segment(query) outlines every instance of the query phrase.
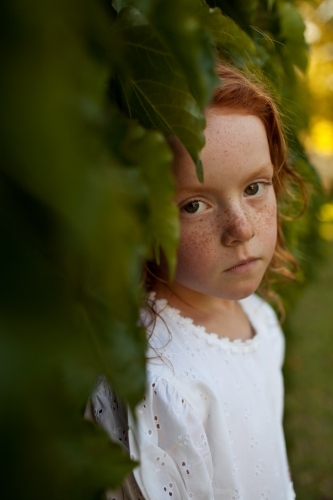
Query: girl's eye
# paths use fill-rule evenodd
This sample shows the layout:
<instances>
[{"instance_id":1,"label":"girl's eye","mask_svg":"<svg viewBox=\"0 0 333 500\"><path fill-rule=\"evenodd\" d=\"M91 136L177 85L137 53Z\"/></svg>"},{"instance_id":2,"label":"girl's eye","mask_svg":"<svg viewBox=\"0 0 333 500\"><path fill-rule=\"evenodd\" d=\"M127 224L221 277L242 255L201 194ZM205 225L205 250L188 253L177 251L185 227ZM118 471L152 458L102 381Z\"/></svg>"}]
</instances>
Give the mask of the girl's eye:
<instances>
[{"instance_id":1,"label":"girl's eye","mask_svg":"<svg viewBox=\"0 0 333 500\"><path fill-rule=\"evenodd\" d=\"M181 211L185 212L189 214L193 214L202 212L205 208L206 207L206 203L195 200L193 200L181 208Z\"/></svg>"},{"instance_id":2,"label":"girl's eye","mask_svg":"<svg viewBox=\"0 0 333 500\"><path fill-rule=\"evenodd\" d=\"M257 182L252 184L248 185L244 191L246 195L251 196L258 194L259 191L262 183Z\"/></svg>"}]
</instances>

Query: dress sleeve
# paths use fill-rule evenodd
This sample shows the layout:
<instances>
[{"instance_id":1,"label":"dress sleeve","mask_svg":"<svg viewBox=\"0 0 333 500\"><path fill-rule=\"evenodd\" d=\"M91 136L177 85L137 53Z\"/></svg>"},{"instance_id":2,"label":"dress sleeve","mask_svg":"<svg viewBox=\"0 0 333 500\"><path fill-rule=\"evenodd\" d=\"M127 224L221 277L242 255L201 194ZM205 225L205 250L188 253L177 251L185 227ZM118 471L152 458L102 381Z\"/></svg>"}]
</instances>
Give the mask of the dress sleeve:
<instances>
[{"instance_id":1,"label":"dress sleeve","mask_svg":"<svg viewBox=\"0 0 333 500\"><path fill-rule=\"evenodd\" d=\"M173 500L214 500L212 481L212 459L204 427L199 417L188 403L175 388L163 379L155 378L148 383L146 395L136 411L136 418L129 414L104 380L89 401L85 413L86 419L92 419L105 429L111 439L121 442L132 458L140 462L133 475L129 475L124 484L116 491L108 492L106 498L110 500Z\"/></svg>"},{"instance_id":2,"label":"dress sleeve","mask_svg":"<svg viewBox=\"0 0 333 500\"><path fill-rule=\"evenodd\" d=\"M130 426L134 432L129 434L130 448L131 454L140 461L140 465L134 472L137 483L146 500L170 500L175 499L210 500L214 498L212 483L212 459L203 424L194 410L176 389L165 380L157 378L150 380L144 401L138 406L136 414L138 420L130 419Z\"/></svg>"},{"instance_id":3,"label":"dress sleeve","mask_svg":"<svg viewBox=\"0 0 333 500\"><path fill-rule=\"evenodd\" d=\"M122 445L126 452L130 454L128 439L128 418L126 409L122 402L116 395L109 385L104 377L102 377L94 393L87 403L84 414L86 420L94 422L105 430L111 440L117 442ZM145 500L135 480L133 474L129 474L122 485L116 490L109 490L105 492L104 500Z\"/></svg>"}]
</instances>

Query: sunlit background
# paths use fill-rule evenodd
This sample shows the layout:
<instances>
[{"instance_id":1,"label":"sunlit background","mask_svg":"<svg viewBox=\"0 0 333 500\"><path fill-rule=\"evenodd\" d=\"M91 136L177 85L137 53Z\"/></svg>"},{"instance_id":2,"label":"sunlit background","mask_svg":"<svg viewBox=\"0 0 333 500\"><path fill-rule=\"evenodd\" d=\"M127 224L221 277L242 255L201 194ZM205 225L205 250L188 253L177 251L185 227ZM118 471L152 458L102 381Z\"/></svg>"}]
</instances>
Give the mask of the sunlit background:
<instances>
[{"instance_id":1,"label":"sunlit background","mask_svg":"<svg viewBox=\"0 0 333 500\"><path fill-rule=\"evenodd\" d=\"M287 352L285 368L286 386L286 411L285 424L291 470L298 498L302 500L333 500L333 0L324 1L300 2L299 9L306 22L306 39L310 47L310 56L307 77L308 96L311 111L308 131L303 133L301 139L306 148L311 160L321 177L327 196L327 202L322 205L317 214L319 234L322 240L322 256L311 281L305 287L288 318L285 327L287 338Z\"/></svg>"},{"instance_id":2,"label":"sunlit background","mask_svg":"<svg viewBox=\"0 0 333 500\"><path fill-rule=\"evenodd\" d=\"M333 0L324 0L320 2L301 2L299 6L300 11L304 17L306 24L305 36L310 48L310 55L308 71L308 85L311 97L311 119L308 133L304 135L303 140L314 166L318 169L326 191L331 195L333 188L333 19ZM324 204L318 216L320 223L319 230L322 238L329 241L333 241L333 204Z\"/></svg>"}]
</instances>

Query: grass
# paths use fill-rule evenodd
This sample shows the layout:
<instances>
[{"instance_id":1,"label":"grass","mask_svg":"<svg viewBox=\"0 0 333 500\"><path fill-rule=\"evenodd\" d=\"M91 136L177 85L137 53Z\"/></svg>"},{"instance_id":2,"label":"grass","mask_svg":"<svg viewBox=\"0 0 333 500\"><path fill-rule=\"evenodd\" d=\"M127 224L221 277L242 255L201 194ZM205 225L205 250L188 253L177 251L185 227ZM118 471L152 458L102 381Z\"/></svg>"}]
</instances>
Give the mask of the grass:
<instances>
[{"instance_id":1,"label":"grass","mask_svg":"<svg viewBox=\"0 0 333 500\"><path fill-rule=\"evenodd\" d=\"M317 276L308 286L290 314L286 325L287 337L287 349L285 366L286 396L285 428L290 466L297 497L301 500L333 500L333 244L327 243L327 260L319 266Z\"/></svg>"}]
</instances>

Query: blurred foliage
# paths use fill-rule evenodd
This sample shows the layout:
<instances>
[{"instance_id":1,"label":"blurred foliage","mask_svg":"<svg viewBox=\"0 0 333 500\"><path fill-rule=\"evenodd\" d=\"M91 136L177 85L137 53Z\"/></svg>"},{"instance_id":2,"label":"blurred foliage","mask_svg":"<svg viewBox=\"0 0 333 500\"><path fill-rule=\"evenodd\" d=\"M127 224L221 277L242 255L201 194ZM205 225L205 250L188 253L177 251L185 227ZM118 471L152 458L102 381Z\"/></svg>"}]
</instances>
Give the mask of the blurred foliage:
<instances>
[{"instance_id":1,"label":"blurred foliage","mask_svg":"<svg viewBox=\"0 0 333 500\"><path fill-rule=\"evenodd\" d=\"M332 38L333 16L333 0L313 0L309 2L299 1L299 8L304 18L306 26L306 38L311 47L311 55L307 75L306 83L309 95L311 95L308 106L311 116L309 129L303 135L304 142L312 160L320 172L327 191L333 191L333 169L331 168L333 160L333 42Z\"/></svg>"},{"instance_id":2,"label":"blurred foliage","mask_svg":"<svg viewBox=\"0 0 333 500\"><path fill-rule=\"evenodd\" d=\"M239 68L256 72L268 85L279 102L289 138L293 165L305 178L315 193L307 216L292 225L286 223L287 236L296 254L307 257L305 272L310 273L312 256L319 252L313 213L319 209L321 190L319 180L304 153L297 134L307 125L307 102L303 82L307 59L303 19L290 0L208 0L156 0L72 1L12 0L0 4L2 78L0 96L1 124L0 225L1 277L1 363L3 374L0 383L2 405L1 420L3 497L28 500L96 498L105 488L119 484L135 464L101 432L82 420L83 407L99 375L104 373L120 396L133 408L143 395L145 380L145 334L136 324L143 293L141 286L141 263L161 247L174 269L178 230L177 212L172 202L171 155L164 136L176 134L191 154L200 179L203 174L200 159L205 121L203 112L216 82L214 71L216 54Z\"/></svg>"},{"instance_id":3,"label":"blurred foliage","mask_svg":"<svg viewBox=\"0 0 333 500\"><path fill-rule=\"evenodd\" d=\"M333 500L333 448L333 429L332 425L333 413L333 327L332 291L333 269L333 249L332 242L324 242L324 259L317 267L316 275L304 292L288 317L288 345L285 363L285 373L287 377L285 430L288 446L288 455L292 477L297 497L303 500Z\"/></svg>"},{"instance_id":4,"label":"blurred foliage","mask_svg":"<svg viewBox=\"0 0 333 500\"><path fill-rule=\"evenodd\" d=\"M321 265L317 267L314 278L288 316L284 328L288 335L288 346L285 367L286 397L285 427L290 465L297 497L307 500L322 499L329 500L333 498L332 466L333 462L332 443L332 369L332 292L333 246L333 206L332 202L333 184L333 55L332 46L333 0L314 0L310 2L299 0L298 6L306 25L305 37L310 46L310 56L305 83L306 92L309 96L307 106L310 113L309 128L302 132L301 136L310 158L320 173L328 198L317 210L313 219L313 225L318 219L318 231L321 239L322 253ZM307 259L313 257L309 252Z\"/></svg>"},{"instance_id":5,"label":"blurred foliage","mask_svg":"<svg viewBox=\"0 0 333 500\"><path fill-rule=\"evenodd\" d=\"M310 110L315 115L319 115L328 120L333 121L333 110L332 106L327 106L325 99L332 100L333 51L332 37L333 15L333 3L329 0L314 0L311 2L300 2L300 8L306 23L306 30L307 38L311 46L311 56L308 71L308 81L312 96L312 100L310 104Z\"/></svg>"}]
</instances>

